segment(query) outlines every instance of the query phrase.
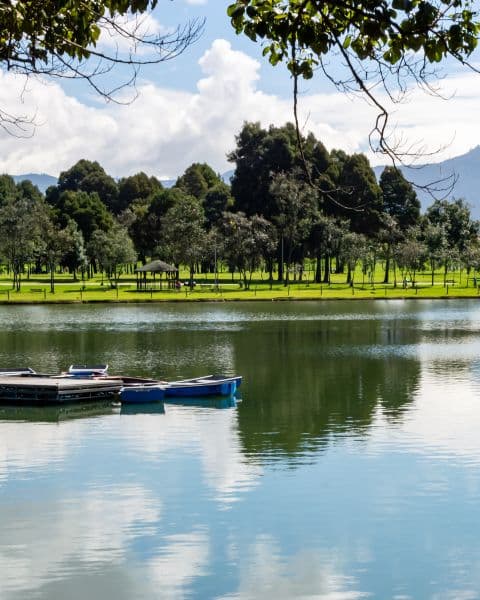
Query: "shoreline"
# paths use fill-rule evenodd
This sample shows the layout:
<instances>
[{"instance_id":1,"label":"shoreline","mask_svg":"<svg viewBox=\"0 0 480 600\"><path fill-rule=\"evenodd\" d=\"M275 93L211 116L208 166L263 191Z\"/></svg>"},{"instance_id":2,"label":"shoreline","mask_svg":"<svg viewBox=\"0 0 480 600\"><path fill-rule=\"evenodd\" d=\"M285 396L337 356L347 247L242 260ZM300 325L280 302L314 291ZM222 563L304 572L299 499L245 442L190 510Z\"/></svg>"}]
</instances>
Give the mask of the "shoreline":
<instances>
[{"instance_id":1,"label":"shoreline","mask_svg":"<svg viewBox=\"0 0 480 600\"><path fill-rule=\"evenodd\" d=\"M245 298L193 298L187 299L183 298L173 299L100 299L80 299L70 300L66 299L52 300L0 300L0 306L9 306L70 305L107 304L125 305L132 304L176 304L201 303L206 304L211 303L215 304L224 303L237 303L241 302L250 303L285 302L325 302L340 301L345 302L372 301L387 301L410 300L414 301L429 300L480 300L480 295L463 295L447 294L442 296L426 295L373 296L329 297L311 297L303 298L299 297Z\"/></svg>"}]
</instances>

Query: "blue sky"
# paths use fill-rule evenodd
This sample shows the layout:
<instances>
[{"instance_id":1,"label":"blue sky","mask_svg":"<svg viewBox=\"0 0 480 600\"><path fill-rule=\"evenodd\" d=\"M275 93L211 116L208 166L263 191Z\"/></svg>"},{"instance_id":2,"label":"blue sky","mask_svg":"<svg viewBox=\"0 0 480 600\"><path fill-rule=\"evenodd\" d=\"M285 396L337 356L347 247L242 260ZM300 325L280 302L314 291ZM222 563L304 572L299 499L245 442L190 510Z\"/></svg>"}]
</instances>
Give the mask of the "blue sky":
<instances>
[{"instance_id":1,"label":"blue sky","mask_svg":"<svg viewBox=\"0 0 480 600\"><path fill-rule=\"evenodd\" d=\"M193 19L206 19L202 37L181 56L169 62L143 68L137 80L138 98L130 104L106 103L82 83L31 79L27 83L20 77L0 71L0 107L8 112L33 117L36 124L35 130L27 131L27 139L15 138L0 130L0 172L15 174L33 172L57 175L80 159L98 160L111 175L119 177L142 171L161 178L176 178L193 162L207 162L219 173L233 168L225 156L235 147L235 139L244 121L260 121L262 126L281 125L292 119L291 81L284 66L271 67L261 54L262 46L234 33L226 13L227 4L215 0L173 0L161 4L145 23L149 31L163 31ZM431 159L438 161L467 152L479 142L480 128L477 116L480 91L480 75L447 63L439 89L450 101L441 100L412 87L403 104L392 106L392 122L396 138L420 151L444 150ZM300 118L304 132L312 131L329 149L341 148L348 152L366 152L373 164L385 164L385 158L370 153L368 137L377 113L361 99L342 94L318 73L314 79L301 85ZM123 73L118 69L107 83L119 81ZM112 50L112 41L108 35L102 37L104 46Z\"/></svg>"}]
</instances>

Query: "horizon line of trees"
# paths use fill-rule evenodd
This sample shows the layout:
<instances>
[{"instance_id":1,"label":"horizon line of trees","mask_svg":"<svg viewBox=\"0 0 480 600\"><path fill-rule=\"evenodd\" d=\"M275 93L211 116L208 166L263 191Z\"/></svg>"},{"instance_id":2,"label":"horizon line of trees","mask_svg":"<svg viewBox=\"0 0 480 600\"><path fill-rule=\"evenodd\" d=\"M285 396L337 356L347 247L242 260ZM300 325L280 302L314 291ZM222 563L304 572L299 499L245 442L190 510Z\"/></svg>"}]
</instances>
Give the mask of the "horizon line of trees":
<instances>
[{"instance_id":1,"label":"horizon line of trees","mask_svg":"<svg viewBox=\"0 0 480 600\"><path fill-rule=\"evenodd\" d=\"M188 268L192 282L196 272L212 272L220 263L241 274L245 287L249 287L253 272L261 268L287 286L292 275L296 277L307 260L314 265L316 282L329 283L332 271L345 273L346 281L352 285L355 269L361 264L364 279L371 280L380 261L384 269L384 283L397 283L397 273L415 280L416 272L429 268L434 285L434 272L442 266L445 280L452 269L480 270L479 223L472 219L468 205L462 200L436 200L423 215L416 191L397 168L386 166L378 181L365 155L335 150L329 151L311 134L304 138L299 153L295 127L290 122L281 127L262 128L259 123L246 122L236 137L236 147L227 157L236 167L229 186L206 163L193 163L171 188L165 188L158 179L141 172L117 181L106 173L99 163L82 159L60 175L57 185L51 186L44 195L29 181L16 182L8 175L0 175L0 256L13 274L13 285L19 291L26 264L36 272L49 271L53 293L57 268L67 269L73 276L90 277L95 271L105 273L113 286L128 264L155 258Z\"/></svg>"}]
</instances>

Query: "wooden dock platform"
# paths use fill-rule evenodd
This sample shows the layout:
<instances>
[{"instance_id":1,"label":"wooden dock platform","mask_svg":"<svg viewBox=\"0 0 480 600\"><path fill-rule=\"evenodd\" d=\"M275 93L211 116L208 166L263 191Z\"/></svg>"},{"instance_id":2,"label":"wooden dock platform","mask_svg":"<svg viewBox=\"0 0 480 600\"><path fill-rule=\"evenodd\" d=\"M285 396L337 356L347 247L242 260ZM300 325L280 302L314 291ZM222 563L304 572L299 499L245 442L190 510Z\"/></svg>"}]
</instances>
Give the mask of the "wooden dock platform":
<instances>
[{"instance_id":1,"label":"wooden dock platform","mask_svg":"<svg viewBox=\"0 0 480 600\"><path fill-rule=\"evenodd\" d=\"M0 378L0 402L9 402L17 404L33 406L40 405L60 404L72 402L95 401L95 400L114 399L123 384L123 380L115 379L100 379L58 378L43 376L9 376Z\"/></svg>"}]
</instances>

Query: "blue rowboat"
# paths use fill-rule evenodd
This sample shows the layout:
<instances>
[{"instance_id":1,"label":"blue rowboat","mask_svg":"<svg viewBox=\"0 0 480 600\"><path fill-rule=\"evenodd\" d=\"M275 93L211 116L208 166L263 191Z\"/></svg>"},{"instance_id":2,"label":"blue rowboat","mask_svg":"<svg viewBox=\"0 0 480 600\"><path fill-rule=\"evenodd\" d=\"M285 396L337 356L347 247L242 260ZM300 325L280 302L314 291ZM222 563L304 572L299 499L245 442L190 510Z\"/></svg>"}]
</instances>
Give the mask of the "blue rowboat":
<instances>
[{"instance_id":1,"label":"blue rowboat","mask_svg":"<svg viewBox=\"0 0 480 600\"><path fill-rule=\"evenodd\" d=\"M136 385L126 386L120 389L119 394L122 403L129 404L143 404L162 401L165 397L165 393L166 385L162 384L140 384Z\"/></svg>"},{"instance_id":2,"label":"blue rowboat","mask_svg":"<svg viewBox=\"0 0 480 600\"><path fill-rule=\"evenodd\" d=\"M217 396L232 396L241 382L241 377L206 376L195 378L170 382L165 385L165 397L185 397L190 398L194 397Z\"/></svg>"},{"instance_id":3,"label":"blue rowboat","mask_svg":"<svg viewBox=\"0 0 480 600\"><path fill-rule=\"evenodd\" d=\"M194 398L214 396L222 396L224 397L233 396L236 390L240 385L242 380L241 376L228 377L217 375L208 375L200 377L168 382L144 383L140 382L125 386L121 388L119 393L122 403L129 404L142 404L161 401L165 398Z\"/></svg>"}]
</instances>

